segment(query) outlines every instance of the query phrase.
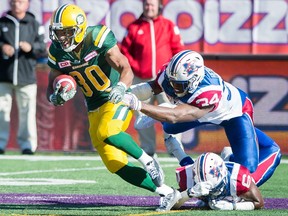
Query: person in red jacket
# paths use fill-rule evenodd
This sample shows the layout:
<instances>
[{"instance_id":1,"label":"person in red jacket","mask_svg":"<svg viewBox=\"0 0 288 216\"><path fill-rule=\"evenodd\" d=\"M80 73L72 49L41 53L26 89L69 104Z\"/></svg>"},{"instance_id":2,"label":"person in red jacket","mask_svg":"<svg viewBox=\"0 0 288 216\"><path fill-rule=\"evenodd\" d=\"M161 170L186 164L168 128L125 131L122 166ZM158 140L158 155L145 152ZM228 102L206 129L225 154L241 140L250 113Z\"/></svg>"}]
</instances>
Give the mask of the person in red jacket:
<instances>
[{"instance_id":1,"label":"person in red jacket","mask_svg":"<svg viewBox=\"0 0 288 216\"><path fill-rule=\"evenodd\" d=\"M161 13L162 6L160 0L143 0L143 12L140 17L128 26L126 35L123 39L121 46L121 51L128 59L134 74L134 79L133 84L137 84L142 82L146 82L155 78L164 63L168 62L173 55L184 49L184 48L178 27L170 20L163 17ZM146 151L146 153L152 156L154 155L156 148L156 135L154 125L144 129L137 129L142 148ZM166 98L165 94L160 94L150 99L149 102L154 105L155 99L158 104L169 103L168 99ZM170 142L176 138L166 134L165 134L164 138ZM136 113L137 117L141 117L140 113ZM178 140L179 136L177 136Z\"/></svg>"}]
</instances>

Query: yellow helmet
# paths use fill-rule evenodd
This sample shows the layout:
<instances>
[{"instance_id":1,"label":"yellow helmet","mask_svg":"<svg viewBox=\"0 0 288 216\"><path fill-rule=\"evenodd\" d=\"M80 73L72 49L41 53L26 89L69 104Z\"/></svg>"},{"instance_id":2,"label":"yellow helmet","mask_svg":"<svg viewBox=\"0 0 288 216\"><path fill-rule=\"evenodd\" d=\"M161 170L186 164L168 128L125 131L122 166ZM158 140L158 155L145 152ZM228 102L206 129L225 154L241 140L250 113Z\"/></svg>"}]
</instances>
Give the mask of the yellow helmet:
<instances>
[{"instance_id":1,"label":"yellow helmet","mask_svg":"<svg viewBox=\"0 0 288 216\"><path fill-rule=\"evenodd\" d=\"M71 4L64 4L56 9L53 14L51 20L49 28L49 36L52 41L60 44L63 50L67 52L71 52L74 49L83 41L85 34L87 26L87 19L85 14L83 10L79 7L75 5Z\"/></svg>"}]
</instances>

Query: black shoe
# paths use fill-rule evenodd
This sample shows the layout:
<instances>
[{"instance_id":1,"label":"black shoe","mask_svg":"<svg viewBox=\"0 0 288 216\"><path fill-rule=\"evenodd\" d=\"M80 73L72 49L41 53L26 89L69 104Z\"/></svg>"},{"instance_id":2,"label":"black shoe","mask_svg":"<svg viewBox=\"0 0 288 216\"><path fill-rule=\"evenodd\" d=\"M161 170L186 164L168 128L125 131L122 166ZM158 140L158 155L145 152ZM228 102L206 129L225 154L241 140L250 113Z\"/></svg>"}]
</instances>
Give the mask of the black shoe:
<instances>
[{"instance_id":1,"label":"black shoe","mask_svg":"<svg viewBox=\"0 0 288 216\"><path fill-rule=\"evenodd\" d=\"M30 150L32 149L24 149L23 151L22 149L22 154L25 155L32 155L35 153Z\"/></svg>"},{"instance_id":2,"label":"black shoe","mask_svg":"<svg viewBox=\"0 0 288 216\"><path fill-rule=\"evenodd\" d=\"M5 150L1 149L0 150L0 154L5 154Z\"/></svg>"}]
</instances>

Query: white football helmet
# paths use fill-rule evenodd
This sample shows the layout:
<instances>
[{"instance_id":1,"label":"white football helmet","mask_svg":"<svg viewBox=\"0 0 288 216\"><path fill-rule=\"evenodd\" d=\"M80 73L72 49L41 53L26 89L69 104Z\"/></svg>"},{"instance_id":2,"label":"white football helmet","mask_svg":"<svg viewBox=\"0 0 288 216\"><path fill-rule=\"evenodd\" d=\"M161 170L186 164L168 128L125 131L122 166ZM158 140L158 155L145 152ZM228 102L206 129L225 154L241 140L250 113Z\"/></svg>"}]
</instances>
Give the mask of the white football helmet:
<instances>
[{"instance_id":1,"label":"white football helmet","mask_svg":"<svg viewBox=\"0 0 288 216\"><path fill-rule=\"evenodd\" d=\"M196 160L194 164L192 169L194 174L194 179L195 183L203 182L207 182L211 185L211 189L209 191L209 195L216 196L220 195L224 190L225 186L228 182L228 171L226 166L225 163L221 157L216 154L209 152L210 153L205 153L200 155Z\"/></svg>"},{"instance_id":2,"label":"white football helmet","mask_svg":"<svg viewBox=\"0 0 288 216\"><path fill-rule=\"evenodd\" d=\"M180 52L173 56L168 65L166 69L166 75L171 85L174 89L175 94L179 97L184 97L187 92L192 93L195 91L201 81L203 80L205 72L204 71L204 61L202 57L199 53L189 50L185 50Z\"/></svg>"}]
</instances>

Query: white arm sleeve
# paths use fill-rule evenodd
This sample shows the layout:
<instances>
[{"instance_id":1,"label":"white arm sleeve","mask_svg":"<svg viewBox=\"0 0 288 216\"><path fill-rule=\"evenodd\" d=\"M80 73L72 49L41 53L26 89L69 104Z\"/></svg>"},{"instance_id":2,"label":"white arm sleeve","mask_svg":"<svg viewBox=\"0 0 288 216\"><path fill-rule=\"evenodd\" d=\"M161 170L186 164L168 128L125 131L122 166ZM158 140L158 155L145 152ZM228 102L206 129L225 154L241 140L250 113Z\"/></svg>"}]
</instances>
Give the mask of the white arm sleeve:
<instances>
[{"instance_id":1,"label":"white arm sleeve","mask_svg":"<svg viewBox=\"0 0 288 216\"><path fill-rule=\"evenodd\" d=\"M230 202L225 200L221 200L217 201L213 200L214 201L209 201L209 205L211 209L216 210L254 210L255 208L253 202L246 201L242 202Z\"/></svg>"},{"instance_id":2,"label":"white arm sleeve","mask_svg":"<svg viewBox=\"0 0 288 216\"><path fill-rule=\"evenodd\" d=\"M153 92L151 86L146 82L142 83L141 83L134 85L133 85L130 87L132 91L132 93L136 95L139 100L144 101L150 98L153 94Z\"/></svg>"},{"instance_id":3,"label":"white arm sleeve","mask_svg":"<svg viewBox=\"0 0 288 216\"><path fill-rule=\"evenodd\" d=\"M241 202L235 203L235 207L234 210L254 210L255 208L255 207L253 202L245 201L243 202Z\"/></svg>"}]
</instances>

